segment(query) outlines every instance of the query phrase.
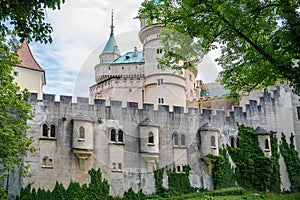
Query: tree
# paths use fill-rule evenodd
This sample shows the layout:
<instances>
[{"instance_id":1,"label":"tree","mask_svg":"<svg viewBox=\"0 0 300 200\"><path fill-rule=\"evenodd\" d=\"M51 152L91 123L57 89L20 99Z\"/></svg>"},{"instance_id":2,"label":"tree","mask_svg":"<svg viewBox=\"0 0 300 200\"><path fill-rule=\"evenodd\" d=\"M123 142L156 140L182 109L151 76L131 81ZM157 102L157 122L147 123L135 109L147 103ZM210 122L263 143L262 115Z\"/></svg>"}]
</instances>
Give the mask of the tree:
<instances>
[{"instance_id":1,"label":"tree","mask_svg":"<svg viewBox=\"0 0 300 200\"><path fill-rule=\"evenodd\" d=\"M22 163L22 157L35 150L31 145L33 140L33 139L25 136L25 132L27 128L26 122L30 117L31 106L27 104L27 100L29 97L29 93L27 90L21 91L19 87L13 83L12 69L20 63L16 52L19 47L18 40L22 41L26 39L29 41L33 40L46 43L52 41L50 34L52 30L50 24L44 22L45 20L45 12L47 8L53 9L57 9L63 0L44 0L40 1L36 0L27 1L9 0L0 2L0 18L1 22L0 29L0 92L1 96L0 101L0 182L10 173L18 171L24 176L28 175L28 166L24 166Z\"/></svg>"},{"instance_id":2,"label":"tree","mask_svg":"<svg viewBox=\"0 0 300 200\"><path fill-rule=\"evenodd\" d=\"M230 89L232 96L244 95L253 90L276 84L276 82L287 80L295 93L300 95L300 71L299 67L300 49L300 24L299 1L293 0L241 0L237 1L207 0L151 0L142 4L140 11L140 18L146 19L149 25L154 22L165 24L165 28L187 35L198 40L193 40L192 43L197 43L202 46L202 51L206 53L220 46L221 50L221 55L217 60L224 70L219 74L219 81L228 89ZM165 61L171 57L176 59L181 56L171 51L170 51L166 51L163 60ZM189 65L195 65L189 61Z\"/></svg>"},{"instance_id":3,"label":"tree","mask_svg":"<svg viewBox=\"0 0 300 200\"><path fill-rule=\"evenodd\" d=\"M53 29L49 23L45 22L45 17L47 9L60 9L60 4L65 2L65 0L32 0L28 1L12 0L0 0L0 19L1 23L0 30L1 36L4 37L12 30L15 34L20 37L21 41L25 39L29 41L33 40L46 43L48 42L52 42L51 33Z\"/></svg>"}]
</instances>

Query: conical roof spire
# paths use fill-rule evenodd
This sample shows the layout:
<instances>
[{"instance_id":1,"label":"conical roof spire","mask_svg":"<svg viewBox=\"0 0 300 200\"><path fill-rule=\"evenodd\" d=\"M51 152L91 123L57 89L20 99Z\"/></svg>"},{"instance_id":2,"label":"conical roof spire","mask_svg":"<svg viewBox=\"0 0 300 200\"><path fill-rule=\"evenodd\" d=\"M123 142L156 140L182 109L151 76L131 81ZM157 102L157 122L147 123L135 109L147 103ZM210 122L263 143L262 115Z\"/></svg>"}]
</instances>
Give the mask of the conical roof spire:
<instances>
[{"instance_id":1,"label":"conical roof spire","mask_svg":"<svg viewBox=\"0 0 300 200\"><path fill-rule=\"evenodd\" d=\"M111 27L111 32L110 34L112 37L114 29L113 20L113 11L112 9L111 18L111 24L110 29Z\"/></svg>"},{"instance_id":2,"label":"conical roof spire","mask_svg":"<svg viewBox=\"0 0 300 200\"><path fill-rule=\"evenodd\" d=\"M113 20L113 12L112 10L111 21L111 27L110 25L111 30L110 37L106 44L104 49L103 50L102 54L109 53L113 53L119 55L120 55L120 52L118 46L114 37L114 32L113 34L114 29Z\"/></svg>"}]
</instances>

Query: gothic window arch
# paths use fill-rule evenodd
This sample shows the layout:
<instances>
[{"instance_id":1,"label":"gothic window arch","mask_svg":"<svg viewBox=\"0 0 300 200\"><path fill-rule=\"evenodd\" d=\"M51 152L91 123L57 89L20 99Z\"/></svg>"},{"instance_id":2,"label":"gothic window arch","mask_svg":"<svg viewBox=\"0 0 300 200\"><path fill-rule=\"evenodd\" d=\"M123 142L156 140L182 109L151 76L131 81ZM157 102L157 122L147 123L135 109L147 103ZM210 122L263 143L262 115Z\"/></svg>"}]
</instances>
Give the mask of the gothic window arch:
<instances>
[{"instance_id":1,"label":"gothic window arch","mask_svg":"<svg viewBox=\"0 0 300 200\"><path fill-rule=\"evenodd\" d=\"M116 133L115 129L111 129L110 134L110 141L116 142Z\"/></svg>"},{"instance_id":2,"label":"gothic window arch","mask_svg":"<svg viewBox=\"0 0 300 200\"><path fill-rule=\"evenodd\" d=\"M179 145L179 143L178 134L175 132L173 133L174 145Z\"/></svg>"},{"instance_id":3,"label":"gothic window arch","mask_svg":"<svg viewBox=\"0 0 300 200\"><path fill-rule=\"evenodd\" d=\"M124 135L122 130L119 130L118 133L118 142L124 142L124 138L123 135Z\"/></svg>"},{"instance_id":4,"label":"gothic window arch","mask_svg":"<svg viewBox=\"0 0 300 200\"><path fill-rule=\"evenodd\" d=\"M42 127L42 136L44 137L48 137L48 125L47 124L43 124Z\"/></svg>"},{"instance_id":5,"label":"gothic window arch","mask_svg":"<svg viewBox=\"0 0 300 200\"><path fill-rule=\"evenodd\" d=\"M56 126L53 124L51 124L50 129L50 137L55 138L56 136Z\"/></svg>"},{"instance_id":6,"label":"gothic window arch","mask_svg":"<svg viewBox=\"0 0 300 200\"><path fill-rule=\"evenodd\" d=\"M266 150L270 149L269 142L269 140L267 139L265 139L265 149L268 149Z\"/></svg>"},{"instance_id":7,"label":"gothic window arch","mask_svg":"<svg viewBox=\"0 0 300 200\"><path fill-rule=\"evenodd\" d=\"M234 148L235 146L235 142L234 137L230 137L230 146Z\"/></svg>"},{"instance_id":8,"label":"gothic window arch","mask_svg":"<svg viewBox=\"0 0 300 200\"><path fill-rule=\"evenodd\" d=\"M79 138L81 139L85 139L85 128L82 126L80 126L79 131Z\"/></svg>"},{"instance_id":9,"label":"gothic window arch","mask_svg":"<svg viewBox=\"0 0 300 200\"><path fill-rule=\"evenodd\" d=\"M150 144L154 144L154 136L153 132L149 132L148 137L148 143Z\"/></svg>"},{"instance_id":10,"label":"gothic window arch","mask_svg":"<svg viewBox=\"0 0 300 200\"><path fill-rule=\"evenodd\" d=\"M181 137L181 145L183 146L187 145L185 144L186 142L186 138L184 134L182 134Z\"/></svg>"},{"instance_id":11,"label":"gothic window arch","mask_svg":"<svg viewBox=\"0 0 300 200\"><path fill-rule=\"evenodd\" d=\"M211 147L215 147L216 145L215 136L212 135L210 139L211 139Z\"/></svg>"}]
</instances>

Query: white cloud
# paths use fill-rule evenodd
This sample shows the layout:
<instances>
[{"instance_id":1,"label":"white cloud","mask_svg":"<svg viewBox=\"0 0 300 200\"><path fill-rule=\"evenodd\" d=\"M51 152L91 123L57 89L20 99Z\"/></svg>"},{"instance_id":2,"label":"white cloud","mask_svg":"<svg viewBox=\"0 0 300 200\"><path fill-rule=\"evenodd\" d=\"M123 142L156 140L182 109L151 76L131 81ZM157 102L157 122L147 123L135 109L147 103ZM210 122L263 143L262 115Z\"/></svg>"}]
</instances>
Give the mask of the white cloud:
<instances>
[{"instance_id":1,"label":"white cloud","mask_svg":"<svg viewBox=\"0 0 300 200\"><path fill-rule=\"evenodd\" d=\"M45 93L68 95L72 95L74 90L75 82L69 82L78 80L77 74L81 69L83 64L96 47L105 43L108 39L110 31L111 15L111 10L114 9L114 17L115 35L129 31L139 29L139 21L132 19L137 15L139 7L143 0L112 0L108 1L98 0L73 0L67 1L62 5L60 10L47 10L47 21L51 23L54 30L53 35L53 44L42 45L34 43L30 44L34 56L46 73L47 84L44 89ZM95 59L95 63L91 63L92 69L97 62ZM86 88L87 94L89 88ZM123 49L119 43L121 50ZM90 77L94 77L93 73ZM99 53L103 50L101 49Z\"/></svg>"}]
</instances>

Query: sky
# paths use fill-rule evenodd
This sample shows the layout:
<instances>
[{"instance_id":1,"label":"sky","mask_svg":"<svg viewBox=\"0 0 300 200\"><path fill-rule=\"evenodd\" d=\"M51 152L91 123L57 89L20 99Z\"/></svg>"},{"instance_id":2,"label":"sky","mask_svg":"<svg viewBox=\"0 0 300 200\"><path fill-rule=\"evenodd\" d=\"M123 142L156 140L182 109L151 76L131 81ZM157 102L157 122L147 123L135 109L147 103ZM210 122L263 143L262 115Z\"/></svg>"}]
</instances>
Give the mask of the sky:
<instances>
[{"instance_id":1,"label":"sky","mask_svg":"<svg viewBox=\"0 0 300 200\"><path fill-rule=\"evenodd\" d=\"M60 10L46 10L46 21L50 22L54 30L52 34L53 42L52 44L29 43L33 55L41 67L45 70L46 76L46 86L44 86L44 93L51 94L89 97L89 87L95 83L94 76L94 66L99 63L99 55L102 51L109 37L111 21L111 15L112 9L114 14L114 33L117 43L122 54L133 50L135 46L142 51L142 46L138 38L138 34L140 23L138 19L134 19L137 15L138 11L143 0L74 0L67 1L62 5ZM213 60L219 54L213 53L205 57L199 68L201 72L199 77L206 82L212 82L216 77L219 70Z\"/></svg>"}]
</instances>

